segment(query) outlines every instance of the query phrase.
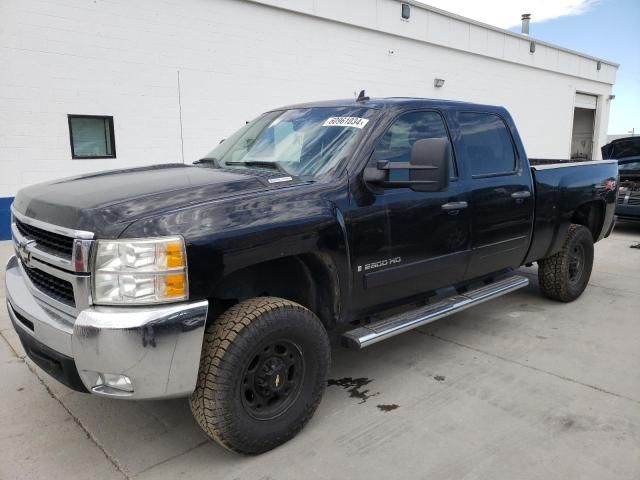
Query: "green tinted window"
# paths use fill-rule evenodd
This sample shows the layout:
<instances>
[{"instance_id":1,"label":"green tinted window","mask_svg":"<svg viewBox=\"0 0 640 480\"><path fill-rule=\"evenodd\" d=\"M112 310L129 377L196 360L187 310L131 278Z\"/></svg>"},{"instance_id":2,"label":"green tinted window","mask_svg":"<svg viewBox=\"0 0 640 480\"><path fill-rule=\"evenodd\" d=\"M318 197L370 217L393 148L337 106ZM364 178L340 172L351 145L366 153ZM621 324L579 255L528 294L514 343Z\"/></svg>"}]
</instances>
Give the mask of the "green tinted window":
<instances>
[{"instance_id":1,"label":"green tinted window","mask_svg":"<svg viewBox=\"0 0 640 480\"><path fill-rule=\"evenodd\" d=\"M115 157L115 144L113 130L113 117L70 115L68 117L70 133L72 158L104 158Z\"/></svg>"}]
</instances>

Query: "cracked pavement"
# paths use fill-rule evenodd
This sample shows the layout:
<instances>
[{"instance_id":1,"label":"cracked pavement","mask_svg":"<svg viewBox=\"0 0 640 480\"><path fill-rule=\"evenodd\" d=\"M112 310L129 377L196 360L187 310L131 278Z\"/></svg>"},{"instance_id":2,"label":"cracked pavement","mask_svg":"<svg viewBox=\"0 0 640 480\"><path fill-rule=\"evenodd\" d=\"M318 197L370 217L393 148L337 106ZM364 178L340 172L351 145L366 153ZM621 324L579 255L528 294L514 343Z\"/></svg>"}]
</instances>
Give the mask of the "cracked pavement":
<instances>
[{"instance_id":1,"label":"cracked pavement","mask_svg":"<svg viewBox=\"0 0 640 480\"><path fill-rule=\"evenodd\" d=\"M0 317L0 479L66 479L166 479L172 478L259 479L340 478L529 479L564 478L597 479L640 479L640 317L640 251L629 247L640 239L640 225L620 224L611 237L597 244L594 273L585 294L570 305L544 299L538 292L535 267L520 270L532 280L529 287L360 351L345 351L334 341L332 379L318 412L299 436L287 444L262 456L248 457L232 454L206 439L192 419L186 400L128 402L101 398L74 392L55 382L27 359L3 307ZM0 258L5 262L11 254L11 242L0 242ZM362 384L355 395L343 386L349 381Z\"/></svg>"}]
</instances>

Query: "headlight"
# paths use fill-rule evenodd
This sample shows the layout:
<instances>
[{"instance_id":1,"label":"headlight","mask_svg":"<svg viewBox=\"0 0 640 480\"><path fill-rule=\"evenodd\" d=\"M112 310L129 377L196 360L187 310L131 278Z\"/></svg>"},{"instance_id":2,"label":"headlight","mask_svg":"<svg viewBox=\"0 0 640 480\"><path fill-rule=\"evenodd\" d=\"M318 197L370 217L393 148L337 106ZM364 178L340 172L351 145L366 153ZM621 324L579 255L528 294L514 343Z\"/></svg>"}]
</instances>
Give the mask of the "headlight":
<instances>
[{"instance_id":1,"label":"headlight","mask_svg":"<svg viewBox=\"0 0 640 480\"><path fill-rule=\"evenodd\" d=\"M188 298L188 291L184 242L181 236L155 239L97 240L93 274L93 301L97 304L141 304L160 303L184 300Z\"/></svg>"}]
</instances>

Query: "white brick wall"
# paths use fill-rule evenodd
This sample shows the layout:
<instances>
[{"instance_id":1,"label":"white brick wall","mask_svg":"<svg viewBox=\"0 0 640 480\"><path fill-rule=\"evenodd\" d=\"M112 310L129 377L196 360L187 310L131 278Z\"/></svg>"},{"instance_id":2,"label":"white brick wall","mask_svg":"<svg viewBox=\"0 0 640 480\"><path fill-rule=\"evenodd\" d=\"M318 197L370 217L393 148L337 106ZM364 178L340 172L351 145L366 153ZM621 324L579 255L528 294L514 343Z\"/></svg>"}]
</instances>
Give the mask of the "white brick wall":
<instances>
[{"instance_id":1,"label":"white brick wall","mask_svg":"<svg viewBox=\"0 0 640 480\"><path fill-rule=\"evenodd\" d=\"M240 0L0 0L0 197L13 196L23 185L85 172L182 160L178 90L178 71L180 79L185 162L197 159L249 119L274 106L312 100L349 97L363 87L372 96L421 96L501 104L509 108L519 127L530 156L567 158L569 151L575 91L599 95L598 143L605 144L609 96L617 67L604 62L599 72L595 60L540 44L533 55L529 54L529 40L414 6L410 22L400 20L400 4L394 0L273 0L256 3ZM67 114L114 115L117 159L71 160ZM432 87L435 76L447 80L442 89Z\"/></svg>"}]
</instances>

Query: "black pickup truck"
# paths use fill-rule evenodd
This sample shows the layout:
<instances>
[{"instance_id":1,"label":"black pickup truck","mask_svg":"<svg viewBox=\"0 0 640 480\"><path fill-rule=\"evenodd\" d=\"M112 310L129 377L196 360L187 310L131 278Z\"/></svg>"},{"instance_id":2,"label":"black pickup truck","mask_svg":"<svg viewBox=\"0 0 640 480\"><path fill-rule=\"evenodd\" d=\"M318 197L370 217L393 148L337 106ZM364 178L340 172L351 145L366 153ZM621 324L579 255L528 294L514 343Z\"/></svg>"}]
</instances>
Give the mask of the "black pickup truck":
<instances>
[{"instance_id":1,"label":"black pickup truck","mask_svg":"<svg viewBox=\"0 0 640 480\"><path fill-rule=\"evenodd\" d=\"M188 397L194 417L206 433L228 449L243 453L262 453L291 439L313 415L326 387L331 353L328 330L336 329L348 347L361 348L527 285L528 279L513 270L537 261L541 292L564 303L578 298L589 283L595 244L613 229L618 169L615 161L531 166L511 116L504 108L458 102L405 98L372 99L362 96L357 100L311 103L272 110L245 125L194 165L172 164L99 173L32 186L19 191L12 207L12 231L16 254L5 271L9 315L29 357L44 370L73 389L119 399Z\"/></svg>"}]
</instances>

